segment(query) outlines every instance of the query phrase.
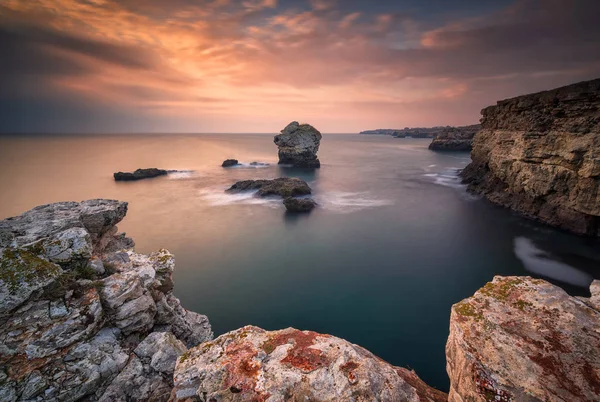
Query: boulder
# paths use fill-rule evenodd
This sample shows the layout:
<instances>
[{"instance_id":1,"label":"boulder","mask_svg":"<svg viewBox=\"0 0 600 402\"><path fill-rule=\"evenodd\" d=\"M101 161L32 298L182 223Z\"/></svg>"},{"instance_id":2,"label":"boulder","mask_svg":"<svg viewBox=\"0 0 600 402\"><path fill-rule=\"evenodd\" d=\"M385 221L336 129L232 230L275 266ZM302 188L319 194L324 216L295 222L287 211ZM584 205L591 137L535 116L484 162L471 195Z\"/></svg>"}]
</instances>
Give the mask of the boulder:
<instances>
[{"instance_id":1,"label":"boulder","mask_svg":"<svg viewBox=\"0 0 600 402\"><path fill-rule=\"evenodd\" d=\"M298 213L302 213L309 212L316 207L316 203L313 199L309 198L302 198L288 197L284 199L283 203L287 211L292 212Z\"/></svg>"},{"instance_id":2,"label":"boulder","mask_svg":"<svg viewBox=\"0 0 600 402\"><path fill-rule=\"evenodd\" d=\"M228 159L224 161L223 160L222 167L229 167L234 166L239 164L238 160L236 159Z\"/></svg>"},{"instance_id":3,"label":"boulder","mask_svg":"<svg viewBox=\"0 0 600 402\"><path fill-rule=\"evenodd\" d=\"M449 398L450 402L479 401L596 401L600 398L600 311L594 303L571 296L561 289L543 280L529 277L496 277L472 296L454 305L451 312L450 333L446 347L447 369L451 384ZM597 289L592 289L592 302L597 296Z\"/></svg>"},{"instance_id":4,"label":"boulder","mask_svg":"<svg viewBox=\"0 0 600 402\"><path fill-rule=\"evenodd\" d=\"M227 190L225 191L232 193L247 191L257 191L256 195L260 197L271 196L292 197L312 194L311 193L311 189L305 181L297 178L276 178L278 179L266 180L248 180L238 181Z\"/></svg>"},{"instance_id":5,"label":"boulder","mask_svg":"<svg viewBox=\"0 0 600 402\"><path fill-rule=\"evenodd\" d=\"M152 168L146 168L144 169L138 169L133 172L120 172L114 173L114 177L115 181L132 181L150 178L158 177L159 176L166 175L170 172L164 169Z\"/></svg>"},{"instance_id":6,"label":"boulder","mask_svg":"<svg viewBox=\"0 0 600 402\"><path fill-rule=\"evenodd\" d=\"M446 401L447 395L426 386L413 372L392 366L360 347L338 338L309 331L300 331L292 328L269 332L251 325L223 335L211 342L207 342L189 350L178 359L174 375L174 386L170 401L212 400L217 401L406 401L422 402Z\"/></svg>"},{"instance_id":7,"label":"boulder","mask_svg":"<svg viewBox=\"0 0 600 402\"><path fill-rule=\"evenodd\" d=\"M278 146L279 164L288 164L296 167L319 168L320 164L317 154L322 136L321 133L312 126L308 124L300 124L296 120L284 128L279 135L274 136L274 143Z\"/></svg>"}]
</instances>

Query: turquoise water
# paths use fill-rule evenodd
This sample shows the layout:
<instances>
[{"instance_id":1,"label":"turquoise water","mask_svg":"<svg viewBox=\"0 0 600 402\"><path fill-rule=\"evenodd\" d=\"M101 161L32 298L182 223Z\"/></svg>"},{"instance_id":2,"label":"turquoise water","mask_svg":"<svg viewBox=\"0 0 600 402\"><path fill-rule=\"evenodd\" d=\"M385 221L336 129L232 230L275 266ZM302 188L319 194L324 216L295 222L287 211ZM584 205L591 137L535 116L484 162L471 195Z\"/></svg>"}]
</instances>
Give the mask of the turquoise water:
<instances>
[{"instance_id":1,"label":"turquoise water","mask_svg":"<svg viewBox=\"0 0 600 402\"><path fill-rule=\"evenodd\" d=\"M0 218L11 216L43 203L101 197L130 201L128 216L119 227L135 239L138 251L148 252L165 247L176 255L175 292L186 308L207 314L217 335L250 323L271 330L290 326L336 335L366 348L395 365L413 368L426 382L447 391L444 348L448 332L451 305L473 293L496 275L529 275L549 279L571 293L585 295L593 277L600 277L598 242L561 233L520 218L467 193L455 173L469 162L469 154L443 154L427 151L428 140L352 135L325 135L319 155L323 168L314 172L277 167L277 150L270 135L132 135L116 136L0 137ZM287 215L279 200L258 200L249 195L226 195L223 190L239 179L297 176L308 181L320 206L308 216ZM133 170L142 166L193 171L140 182L114 183L112 173L119 170ZM219 164L226 158L238 158L244 166L225 170ZM268 168L254 168L247 165L253 161L272 163Z\"/></svg>"}]
</instances>

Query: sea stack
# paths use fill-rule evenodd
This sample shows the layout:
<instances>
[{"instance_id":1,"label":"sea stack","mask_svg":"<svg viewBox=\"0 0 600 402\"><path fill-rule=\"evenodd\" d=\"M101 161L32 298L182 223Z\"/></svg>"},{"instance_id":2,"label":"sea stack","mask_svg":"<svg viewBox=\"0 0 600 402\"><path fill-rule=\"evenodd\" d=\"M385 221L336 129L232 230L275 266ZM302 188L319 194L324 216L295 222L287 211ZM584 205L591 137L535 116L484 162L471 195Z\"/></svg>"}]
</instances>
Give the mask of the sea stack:
<instances>
[{"instance_id":1,"label":"sea stack","mask_svg":"<svg viewBox=\"0 0 600 402\"><path fill-rule=\"evenodd\" d=\"M473 162L463 170L462 175L470 190L484 195L492 202L505 206L550 225L583 235L600 236L600 78L542 92L504 100L482 110L482 129L475 135L471 157Z\"/></svg>"},{"instance_id":2,"label":"sea stack","mask_svg":"<svg viewBox=\"0 0 600 402\"><path fill-rule=\"evenodd\" d=\"M317 154L322 136L320 132L312 126L308 124L300 124L296 120L284 128L279 135L274 136L274 143L278 146L279 164L288 164L296 167L319 168L320 164Z\"/></svg>"}]
</instances>

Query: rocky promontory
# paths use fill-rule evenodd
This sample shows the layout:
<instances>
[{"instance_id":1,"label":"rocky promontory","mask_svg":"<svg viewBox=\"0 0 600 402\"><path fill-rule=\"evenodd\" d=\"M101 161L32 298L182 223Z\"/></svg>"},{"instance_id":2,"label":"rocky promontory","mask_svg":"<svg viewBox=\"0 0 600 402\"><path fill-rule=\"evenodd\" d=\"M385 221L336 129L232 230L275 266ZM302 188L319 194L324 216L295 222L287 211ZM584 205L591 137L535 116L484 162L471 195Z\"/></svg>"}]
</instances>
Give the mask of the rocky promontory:
<instances>
[{"instance_id":1,"label":"rocky promontory","mask_svg":"<svg viewBox=\"0 0 600 402\"><path fill-rule=\"evenodd\" d=\"M174 258L167 250L161 250L146 256L133 251L134 242L114 226L123 219L127 211L127 203L111 200L92 200L82 202L64 202L37 207L19 216L0 221L0 400L5 401L113 401L136 400L162 401L167 399L172 387L172 377L176 359L190 347L211 339L212 333L207 317L184 309L172 293Z\"/></svg>"},{"instance_id":2,"label":"rocky promontory","mask_svg":"<svg viewBox=\"0 0 600 402\"><path fill-rule=\"evenodd\" d=\"M320 163L317 154L322 136L320 132L312 126L308 124L300 124L295 121L284 128L279 135L274 136L274 143L278 146L279 164L288 164L295 167L312 168L320 168Z\"/></svg>"},{"instance_id":3,"label":"rocky promontory","mask_svg":"<svg viewBox=\"0 0 600 402\"><path fill-rule=\"evenodd\" d=\"M428 148L431 150L450 151L470 151L472 148L472 144L474 136L481 127L478 123L476 125L453 127L447 127L443 129L441 133L437 134L436 136L430 144Z\"/></svg>"},{"instance_id":4,"label":"rocky promontory","mask_svg":"<svg viewBox=\"0 0 600 402\"><path fill-rule=\"evenodd\" d=\"M571 297L563 290L543 280L526 277L495 277L493 281L487 284L473 296L453 305L451 314L450 333L446 348L447 370L451 383L449 402L476 401L570 401L591 402L600 400L600 291L600 281L595 281L591 288L592 295L590 299Z\"/></svg>"},{"instance_id":5,"label":"rocky promontory","mask_svg":"<svg viewBox=\"0 0 600 402\"><path fill-rule=\"evenodd\" d=\"M552 90L504 100L482 110L482 128L474 138L471 164L463 170L462 175L470 190L482 194L492 202L505 206L548 224L580 234L600 236L600 78L567 86Z\"/></svg>"},{"instance_id":6,"label":"rocky promontory","mask_svg":"<svg viewBox=\"0 0 600 402\"><path fill-rule=\"evenodd\" d=\"M218 401L370 401L439 402L447 401L447 395L426 385L412 372L406 369L392 366L364 349L339 338L310 331L300 331L292 328L269 332L257 327L247 326L223 335L188 351L180 357L177 364L171 401L176 402L193 400Z\"/></svg>"}]
</instances>

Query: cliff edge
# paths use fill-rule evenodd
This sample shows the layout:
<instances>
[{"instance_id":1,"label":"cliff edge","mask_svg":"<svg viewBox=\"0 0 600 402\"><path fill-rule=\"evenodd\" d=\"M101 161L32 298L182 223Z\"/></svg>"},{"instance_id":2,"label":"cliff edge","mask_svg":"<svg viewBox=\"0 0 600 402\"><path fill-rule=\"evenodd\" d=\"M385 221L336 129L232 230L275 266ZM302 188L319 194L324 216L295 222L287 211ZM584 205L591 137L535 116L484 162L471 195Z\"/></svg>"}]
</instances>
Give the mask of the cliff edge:
<instances>
[{"instance_id":1,"label":"cliff edge","mask_svg":"<svg viewBox=\"0 0 600 402\"><path fill-rule=\"evenodd\" d=\"M481 129L475 136L471 155L472 161L463 171L462 175L470 190L482 194L492 202L505 206L550 225L583 235L600 236L600 78L543 92L504 100L482 110Z\"/></svg>"}]
</instances>

